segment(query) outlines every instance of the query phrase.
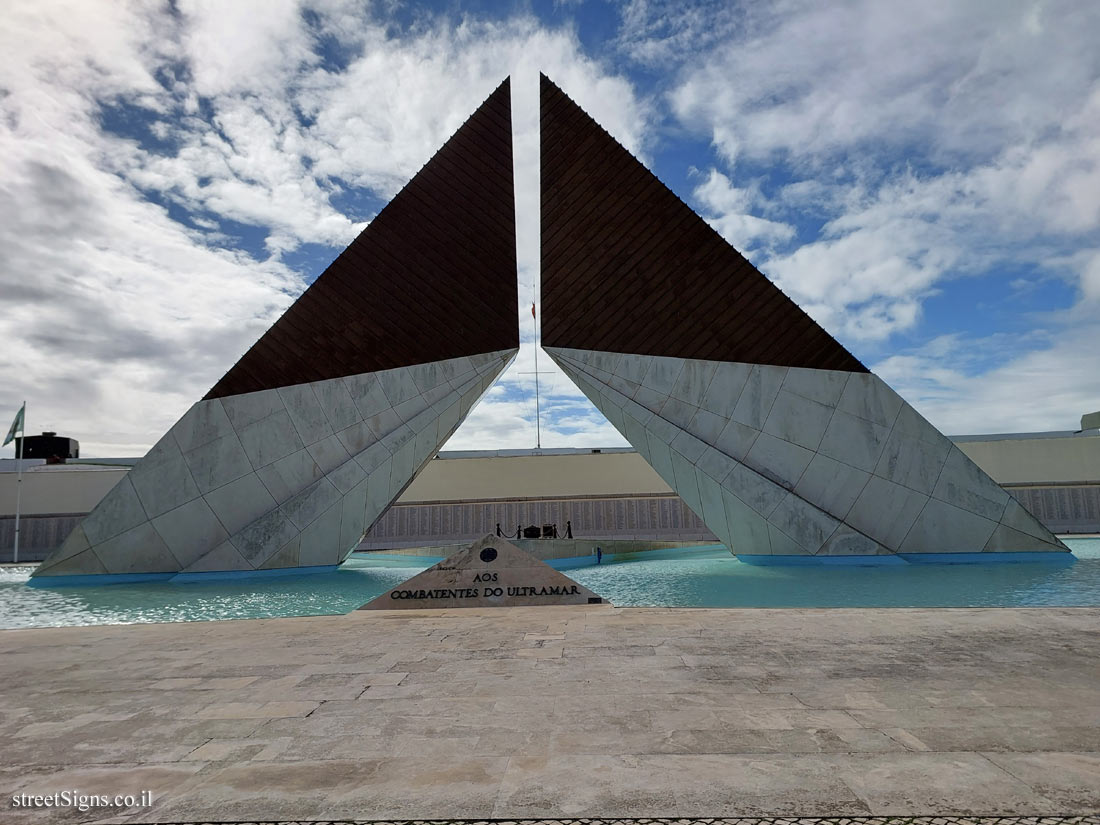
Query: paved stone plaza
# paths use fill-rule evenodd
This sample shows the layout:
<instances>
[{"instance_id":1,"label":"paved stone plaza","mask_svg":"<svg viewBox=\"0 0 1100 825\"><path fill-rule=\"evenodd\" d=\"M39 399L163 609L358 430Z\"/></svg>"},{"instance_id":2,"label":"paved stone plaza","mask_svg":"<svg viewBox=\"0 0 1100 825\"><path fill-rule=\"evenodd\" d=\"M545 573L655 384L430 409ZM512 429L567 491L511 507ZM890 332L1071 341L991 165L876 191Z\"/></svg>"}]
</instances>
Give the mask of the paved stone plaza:
<instances>
[{"instance_id":1,"label":"paved stone plaza","mask_svg":"<svg viewBox=\"0 0 1100 825\"><path fill-rule=\"evenodd\" d=\"M1084 815L1100 808L1100 609L924 610L718 610L555 607L447 611L355 612L346 616L251 621L19 630L1 632L4 823L317 821L614 817L878 817L976 815ZM12 809L12 795L66 792L154 795L149 809Z\"/></svg>"},{"instance_id":2,"label":"paved stone plaza","mask_svg":"<svg viewBox=\"0 0 1100 825\"><path fill-rule=\"evenodd\" d=\"M767 817L695 818L618 818L610 819L588 818L561 819L469 820L341 820L296 822L243 823L239 825L1096 825L1100 824L1100 816L1049 816L1037 817L1012 816L864 817L826 817L790 818ZM219 823L199 823L196 825L219 825Z\"/></svg>"}]
</instances>

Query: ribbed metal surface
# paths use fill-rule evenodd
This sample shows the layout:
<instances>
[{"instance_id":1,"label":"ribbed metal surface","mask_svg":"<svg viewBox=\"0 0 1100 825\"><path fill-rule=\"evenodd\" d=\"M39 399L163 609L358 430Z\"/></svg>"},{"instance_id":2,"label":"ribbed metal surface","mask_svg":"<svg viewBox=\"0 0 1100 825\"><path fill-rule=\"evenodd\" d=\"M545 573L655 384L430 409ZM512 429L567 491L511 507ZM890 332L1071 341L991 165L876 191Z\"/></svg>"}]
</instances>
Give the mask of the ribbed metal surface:
<instances>
[{"instance_id":1,"label":"ribbed metal surface","mask_svg":"<svg viewBox=\"0 0 1100 825\"><path fill-rule=\"evenodd\" d=\"M518 347L515 221L509 80L505 80L436 154L240 360L206 395L207 399Z\"/></svg>"},{"instance_id":2,"label":"ribbed metal surface","mask_svg":"<svg viewBox=\"0 0 1100 825\"><path fill-rule=\"evenodd\" d=\"M541 109L542 343L546 346L864 372L866 368L722 238L545 76L541 78Z\"/></svg>"}]
</instances>

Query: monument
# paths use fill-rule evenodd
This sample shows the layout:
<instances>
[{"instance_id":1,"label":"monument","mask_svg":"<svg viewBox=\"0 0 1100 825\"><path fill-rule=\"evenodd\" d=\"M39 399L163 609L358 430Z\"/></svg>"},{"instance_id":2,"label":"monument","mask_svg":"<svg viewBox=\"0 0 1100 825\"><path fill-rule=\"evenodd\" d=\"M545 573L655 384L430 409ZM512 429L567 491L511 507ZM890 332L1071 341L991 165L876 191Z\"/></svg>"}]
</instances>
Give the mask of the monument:
<instances>
[{"instance_id":1,"label":"monument","mask_svg":"<svg viewBox=\"0 0 1100 825\"><path fill-rule=\"evenodd\" d=\"M761 562L895 555L910 561L959 560L969 553L1069 551L1059 540L896 393L818 325L547 78L541 76L542 342L545 350L721 541L743 560Z\"/></svg>"},{"instance_id":2,"label":"monument","mask_svg":"<svg viewBox=\"0 0 1100 825\"><path fill-rule=\"evenodd\" d=\"M397 587L365 604L358 609L426 609L563 605L608 604L600 596L503 538L487 535L482 539L402 583Z\"/></svg>"},{"instance_id":3,"label":"monument","mask_svg":"<svg viewBox=\"0 0 1100 825\"><path fill-rule=\"evenodd\" d=\"M1069 551L1044 526L726 242L544 75L540 79L543 346L555 361L712 531L742 560L760 562L887 558L922 561ZM33 574L37 583L75 576L151 579L213 573L330 568L340 563L444 443L518 351L515 215L509 84L507 79L222 379L178 421Z\"/></svg>"},{"instance_id":4,"label":"monument","mask_svg":"<svg viewBox=\"0 0 1100 825\"><path fill-rule=\"evenodd\" d=\"M506 79L437 153L234 366L156 444L33 574L39 583L60 577L96 575L96 581L165 578L196 573L333 567L343 561L373 524L440 448L518 351L514 192L509 83Z\"/></svg>"}]
</instances>

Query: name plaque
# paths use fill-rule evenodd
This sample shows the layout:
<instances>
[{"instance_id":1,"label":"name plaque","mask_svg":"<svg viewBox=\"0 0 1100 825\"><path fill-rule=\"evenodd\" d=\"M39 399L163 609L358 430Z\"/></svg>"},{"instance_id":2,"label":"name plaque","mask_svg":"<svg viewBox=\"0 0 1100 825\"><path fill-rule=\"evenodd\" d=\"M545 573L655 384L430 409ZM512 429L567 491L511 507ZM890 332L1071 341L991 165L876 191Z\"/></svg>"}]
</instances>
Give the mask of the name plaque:
<instances>
[{"instance_id":1,"label":"name plaque","mask_svg":"<svg viewBox=\"0 0 1100 825\"><path fill-rule=\"evenodd\" d=\"M503 538L487 535L467 548L440 562L364 605L360 609L447 609L459 607L486 607L603 604L607 603L603 598Z\"/></svg>"}]
</instances>

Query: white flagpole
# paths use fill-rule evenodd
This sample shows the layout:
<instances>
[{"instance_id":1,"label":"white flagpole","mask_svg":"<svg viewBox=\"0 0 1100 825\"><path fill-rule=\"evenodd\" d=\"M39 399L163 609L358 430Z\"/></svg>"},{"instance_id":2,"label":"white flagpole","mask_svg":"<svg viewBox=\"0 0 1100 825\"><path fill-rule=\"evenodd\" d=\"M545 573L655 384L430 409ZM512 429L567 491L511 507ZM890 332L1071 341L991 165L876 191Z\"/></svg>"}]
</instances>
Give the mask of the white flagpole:
<instances>
[{"instance_id":1,"label":"white flagpole","mask_svg":"<svg viewBox=\"0 0 1100 825\"><path fill-rule=\"evenodd\" d=\"M536 401L536 421L537 443L537 449L541 449L541 420L539 398L539 384L537 355L539 346L538 341L538 325L535 313L535 306L533 302L532 309L533 321L535 329L535 341L534 345L535 367Z\"/></svg>"},{"instance_id":2,"label":"white flagpole","mask_svg":"<svg viewBox=\"0 0 1100 825\"><path fill-rule=\"evenodd\" d=\"M22 410L23 416L17 463L17 487L15 521L14 547L13 550L13 563L18 563L19 538L20 534L20 520L21 498L22 472L23 449L25 440L25 406L26 402L24 400Z\"/></svg>"}]
</instances>

